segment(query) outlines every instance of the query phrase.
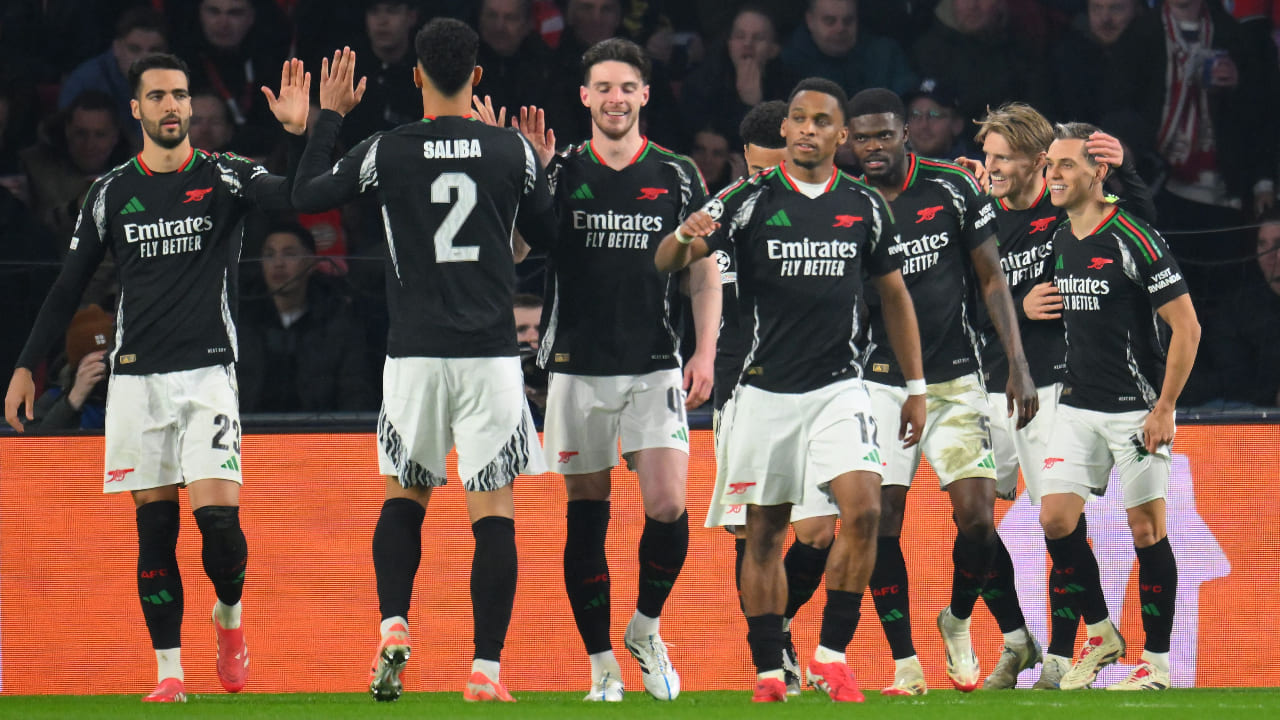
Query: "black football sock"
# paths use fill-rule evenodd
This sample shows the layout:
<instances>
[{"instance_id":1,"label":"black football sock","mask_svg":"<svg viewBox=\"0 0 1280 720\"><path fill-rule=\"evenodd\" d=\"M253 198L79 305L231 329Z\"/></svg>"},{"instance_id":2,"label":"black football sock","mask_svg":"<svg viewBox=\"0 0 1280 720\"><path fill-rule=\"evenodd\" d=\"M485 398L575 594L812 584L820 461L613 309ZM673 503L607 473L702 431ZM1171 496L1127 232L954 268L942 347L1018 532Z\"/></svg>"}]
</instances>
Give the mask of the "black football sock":
<instances>
[{"instance_id":1,"label":"black football sock","mask_svg":"<svg viewBox=\"0 0 1280 720\"><path fill-rule=\"evenodd\" d=\"M1046 539L1046 544L1054 565L1055 573L1060 572L1066 577L1066 587L1076 598L1077 606L1084 621L1089 624L1101 622L1110 616L1101 588L1098 564L1084 534L1078 528L1074 533L1059 539Z\"/></svg>"},{"instance_id":2,"label":"black football sock","mask_svg":"<svg viewBox=\"0 0 1280 720\"><path fill-rule=\"evenodd\" d=\"M953 564L953 575L950 605L951 614L958 619L964 620L971 617L974 605L985 584L987 573L996 550L993 538L984 542L973 538L962 532L957 532L952 554Z\"/></svg>"},{"instance_id":3,"label":"black football sock","mask_svg":"<svg viewBox=\"0 0 1280 720\"><path fill-rule=\"evenodd\" d=\"M425 507L413 500L406 498L391 498L384 501L373 535L373 556L379 605L382 619L394 617L408 617L414 581L421 559L421 530L425 514Z\"/></svg>"},{"instance_id":4,"label":"black football sock","mask_svg":"<svg viewBox=\"0 0 1280 720\"><path fill-rule=\"evenodd\" d=\"M827 589L827 602L824 608L819 639L820 645L834 651L843 653L852 639L860 618L860 610L863 594Z\"/></svg>"},{"instance_id":5,"label":"black football sock","mask_svg":"<svg viewBox=\"0 0 1280 720\"><path fill-rule=\"evenodd\" d=\"M787 604L784 617L793 618L802 606L809 601L820 585L830 551L830 546L821 549L801 542L797 539L790 547L784 557L784 565L788 586Z\"/></svg>"},{"instance_id":6,"label":"black football sock","mask_svg":"<svg viewBox=\"0 0 1280 720\"><path fill-rule=\"evenodd\" d=\"M1170 649L1170 639L1173 627L1178 576L1175 557L1167 537L1147 548L1135 548L1139 567L1139 596L1141 604L1141 616L1145 637L1144 650L1156 653L1168 653Z\"/></svg>"},{"instance_id":7,"label":"black football sock","mask_svg":"<svg viewBox=\"0 0 1280 720\"><path fill-rule=\"evenodd\" d=\"M671 523L661 522L647 516L638 549L639 569L639 584L636 608L643 615L653 618L659 617L685 562L688 552L689 538L688 511Z\"/></svg>"},{"instance_id":8,"label":"black football sock","mask_svg":"<svg viewBox=\"0 0 1280 720\"><path fill-rule=\"evenodd\" d=\"M908 575L898 536L880 536L877 543L876 562L869 584L873 597L873 602L892 652L894 659L902 659L916 655L912 640L909 601Z\"/></svg>"},{"instance_id":9,"label":"black football sock","mask_svg":"<svg viewBox=\"0 0 1280 720\"><path fill-rule=\"evenodd\" d=\"M737 593L740 608L745 616L745 610L743 603L741 589L741 576L743 559L745 555L746 539L735 537L734 545L735 555L735 586Z\"/></svg>"},{"instance_id":10,"label":"black football sock","mask_svg":"<svg viewBox=\"0 0 1280 720\"><path fill-rule=\"evenodd\" d=\"M588 654L594 654L611 649L610 632L610 579L605 547L610 511L610 501L576 500L568 502L566 539L564 554L564 579L574 618Z\"/></svg>"},{"instance_id":11,"label":"black football sock","mask_svg":"<svg viewBox=\"0 0 1280 720\"><path fill-rule=\"evenodd\" d=\"M239 521L239 506L206 506L192 511L202 536L202 558L204 569L212 583L217 597L224 605L233 606L241 601L247 565L247 543Z\"/></svg>"},{"instance_id":12,"label":"black football sock","mask_svg":"<svg viewBox=\"0 0 1280 720\"><path fill-rule=\"evenodd\" d=\"M176 548L180 524L179 504L174 501L157 501L144 504L136 509L136 520L139 547L137 584L145 621L154 649L170 649L180 647L184 602L183 589L176 556Z\"/></svg>"},{"instance_id":13,"label":"black football sock","mask_svg":"<svg viewBox=\"0 0 1280 720\"><path fill-rule=\"evenodd\" d=\"M786 636L782 629L782 616L775 614L746 617L749 632L747 637L753 662L758 674L773 671L781 671L783 654L786 643Z\"/></svg>"},{"instance_id":14,"label":"black football sock","mask_svg":"<svg viewBox=\"0 0 1280 720\"><path fill-rule=\"evenodd\" d=\"M982 596L988 608L996 620L1002 633L1012 632L1024 627L1026 622L1020 606L1015 583L1015 572L1011 557L1000 536L995 533L995 553L988 571L986 582L982 591Z\"/></svg>"},{"instance_id":15,"label":"black football sock","mask_svg":"<svg viewBox=\"0 0 1280 720\"><path fill-rule=\"evenodd\" d=\"M1050 640L1046 653L1070 659L1074 657L1080 618L1078 596L1083 588L1074 582L1074 577L1052 562L1049 577ZM1087 538L1086 516L1082 513L1073 534Z\"/></svg>"},{"instance_id":16,"label":"black football sock","mask_svg":"<svg viewBox=\"0 0 1280 720\"><path fill-rule=\"evenodd\" d=\"M470 583L471 598L473 607L475 659L499 662L511 618L517 582L518 569L514 522L511 518L486 516L473 523L472 528L475 544Z\"/></svg>"}]
</instances>

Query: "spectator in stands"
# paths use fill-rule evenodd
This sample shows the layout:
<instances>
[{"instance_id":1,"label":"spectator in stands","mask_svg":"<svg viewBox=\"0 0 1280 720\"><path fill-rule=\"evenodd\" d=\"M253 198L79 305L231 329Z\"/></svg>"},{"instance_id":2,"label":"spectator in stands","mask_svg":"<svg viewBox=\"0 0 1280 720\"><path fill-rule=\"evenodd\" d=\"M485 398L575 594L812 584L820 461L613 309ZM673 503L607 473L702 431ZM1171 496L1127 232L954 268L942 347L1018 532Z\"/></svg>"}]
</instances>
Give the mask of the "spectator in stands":
<instances>
[{"instance_id":1,"label":"spectator in stands","mask_svg":"<svg viewBox=\"0 0 1280 720\"><path fill-rule=\"evenodd\" d=\"M197 30L189 40L187 47L179 48L179 55L191 66L191 87L210 87L229 107L236 127L234 145L244 154L259 157L266 156L278 135L278 125L270 113L259 87L273 81L285 56L284 48L272 42L266 28L258 26L256 5L249 0L199 0Z\"/></svg>"},{"instance_id":2,"label":"spectator in stands","mask_svg":"<svg viewBox=\"0 0 1280 720\"><path fill-rule=\"evenodd\" d=\"M714 194L728 185L733 180L745 174L745 162L740 159L735 163L729 139L717 130L705 127L694 135L690 156L698 168L710 192Z\"/></svg>"},{"instance_id":3,"label":"spectator in stands","mask_svg":"<svg viewBox=\"0 0 1280 720\"><path fill-rule=\"evenodd\" d=\"M916 86L917 78L901 48L892 40L858 30L858 0L809 0L803 24L795 30L783 51L782 59L795 75L800 77L821 76L836 82L850 95L870 87L885 87L901 94Z\"/></svg>"},{"instance_id":4,"label":"spectator in stands","mask_svg":"<svg viewBox=\"0 0 1280 720\"><path fill-rule=\"evenodd\" d=\"M81 199L91 184L99 175L128 157L129 148L119 127L114 98L98 90L86 90L74 99L69 106L50 118L44 125L41 142L20 152L21 163L27 175L31 206L38 218L55 236L60 255L65 253L67 242L71 236Z\"/></svg>"},{"instance_id":5,"label":"spectator in stands","mask_svg":"<svg viewBox=\"0 0 1280 720\"><path fill-rule=\"evenodd\" d=\"M786 98L799 79L781 60L781 47L773 18L759 5L746 5L733 17L728 36L722 47L719 43L706 61L689 75L683 86L681 101L684 122L691 128L712 127L729 139L734 148L743 144L738 136L738 127L751 108L763 101Z\"/></svg>"},{"instance_id":6,"label":"spectator in stands","mask_svg":"<svg viewBox=\"0 0 1280 720\"><path fill-rule=\"evenodd\" d=\"M50 432L75 429L100 429L104 427L108 371L106 359L114 333L112 318L98 305L90 305L76 312L67 330L65 360L56 380L36 401L34 409L36 431Z\"/></svg>"},{"instance_id":7,"label":"spectator in stands","mask_svg":"<svg viewBox=\"0 0 1280 720\"><path fill-rule=\"evenodd\" d=\"M364 20L365 36L356 47L359 58L359 73L367 78L366 92L362 100L344 119L341 135L344 144L352 146L376 132L392 128L421 117L422 107L419 90L406 78L412 78L416 57L412 44L412 36L420 20L415 4L410 0L366 0Z\"/></svg>"},{"instance_id":8,"label":"spectator in stands","mask_svg":"<svg viewBox=\"0 0 1280 720\"><path fill-rule=\"evenodd\" d=\"M950 161L969 153L969 146L964 137L965 119L960 115L958 99L953 92L941 86L931 78L925 78L915 91L904 97L908 112L907 123L909 127L910 143L913 151L923 157Z\"/></svg>"},{"instance_id":9,"label":"spectator in stands","mask_svg":"<svg viewBox=\"0 0 1280 720\"><path fill-rule=\"evenodd\" d=\"M1050 69L1053 79L1055 107L1047 111L1065 120L1103 124L1105 111L1101 90L1106 81L1106 75L1113 62L1112 57L1122 34L1143 9L1142 0L1088 0L1086 13L1078 14L1070 26L1062 31L1052 49Z\"/></svg>"},{"instance_id":10,"label":"spectator in stands","mask_svg":"<svg viewBox=\"0 0 1280 720\"><path fill-rule=\"evenodd\" d=\"M134 95L126 79L127 71L134 61L144 56L167 51L168 45L164 17L148 7L135 7L125 12L116 23L114 40L108 50L87 60L72 71L61 87L58 102L60 108L67 108L83 91L91 89L106 92L115 100L118 126L124 128L134 147L141 147L141 127L133 118L130 102Z\"/></svg>"},{"instance_id":11,"label":"spectator in stands","mask_svg":"<svg viewBox=\"0 0 1280 720\"><path fill-rule=\"evenodd\" d=\"M191 97L192 115L189 126L189 136L193 147L210 152L219 152L229 149L233 136L234 125L229 107L214 91L205 89L194 92Z\"/></svg>"},{"instance_id":12,"label":"spectator in stands","mask_svg":"<svg viewBox=\"0 0 1280 720\"><path fill-rule=\"evenodd\" d=\"M936 8L934 23L916 42L911 51L912 60L920 72L953 89L959 97L961 114L967 123L984 115L988 107L997 107L1006 102L1016 100L1044 108L1051 95L1045 76L1040 52L1009 19L1008 0L942 0Z\"/></svg>"},{"instance_id":13,"label":"spectator in stands","mask_svg":"<svg viewBox=\"0 0 1280 720\"><path fill-rule=\"evenodd\" d=\"M482 98L490 96L495 107L504 107L514 114L522 106L543 104L551 74L552 52L534 30L531 0L482 0L479 11L478 28L480 40L477 62L484 70L481 80L474 93Z\"/></svg>"},{"instance_id":14,"label":"spectator in stands","mask_svg":"<svg viewBox=\"0 0 1280 720\"><path fill-rule=\"evenodd\" d=\"M1268 407L1280 407L1280 211L1273 207L1262 216L1256 238L1257 266L1261 272L1260 277L1256 275L1217 309L1210 327L1212 334L1207 349L1222 384L1224 399L1229 403L1242 403Z\"/></svg>"},{"instance_id":15,"label":"spectator in stands","mask_svg":"<svg viewBox=\"0 0 1280 720\"><path fill-rule=\"evenodd\" d=\"M553 81L543 95L548 126L554 129L558 143L576 144L589 139L591 134L590 113L584 113L580 92L584 78L582 57L587 48L602 40L622 34L622 0L568 0L566 12L566 29L553 58ZM657 143L676 149L685 149L687 131L679 114L666 66L662 62L652 61L649 83L649 99L641 114L642 134Z\"/></svg>"},{"instance_id":16,"label":"spectator in stands","mask_svg":"<svg viewBox=\"0 0 1280 720\"><path fill-rule=\"evenodd\" d=\"M1120 118L1131 118L1136 130L1121 138L1140 151L1153 148L1167 165L1166 180L1155 200L1161 227L1168 230L1200 230L1238 227L1274 203L1278 127L1273 98L1277 90L1277 64L1275 47L1261 49L1251 43L1236 21L1215 4L1199 0L1168 0L1161 9L1134 20L1116 46L1104 89L1108 111ZM1248 263L1230 261L1251 256L1252 238L1242 232L1169 233L1170 247L1180 260L1196 304L1209 316L1228 287L1237 287L1246 278Z\"/></svg>"},{"instance_id":17,"label":"spectator in stands","mask_svg":"<svg viewBox=\"0 0 1280 720\"><path fill-rule=\"evenodd\" d=\"M348 300L337 293L323 276L313 277L315 243L310 233L298 225L276 225L263 242L262 267L268 297L243 302L238 325L240 349L237 371L243 412L313 412L371 410L377 408L377 399L367 376L363 328Z\"/></svg>"}]
</instances>

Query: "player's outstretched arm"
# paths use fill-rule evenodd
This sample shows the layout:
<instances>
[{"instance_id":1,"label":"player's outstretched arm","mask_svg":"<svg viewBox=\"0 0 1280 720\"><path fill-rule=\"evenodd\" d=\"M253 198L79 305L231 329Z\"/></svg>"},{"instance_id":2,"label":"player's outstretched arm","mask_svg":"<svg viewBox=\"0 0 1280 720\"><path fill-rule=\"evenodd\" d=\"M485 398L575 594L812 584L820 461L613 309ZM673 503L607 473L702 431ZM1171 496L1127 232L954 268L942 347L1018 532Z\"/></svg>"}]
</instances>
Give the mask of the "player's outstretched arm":
<instances>
[{"instance_id":1,"label":"player's outstretched arm","mask_svg":"<svg viewBox=\"0 0 1280 720\"><path fill-rule=\"evenodd\" d=\"M1150 188L1138 173L1136 164L1119 139L1104 132L1095 132L1086 142L1086 151L1099 162L1108 164L1111 169L1105 181L1109 189L1117 194L1125 209L1149 223L1155 223L1156 215L1153 194Z\"/></svg>"},{"instance_id":2,"label":"player's outstretched arm","mask_svg":"<svg viewBox=\"0 0 1280 720\"><path fill-rule=\"evenodd\" d=\"M478 96L473 94L472 99L472 106L477 119L488 125L501 128L506 126L506 121L507 111L505 106L499 108L495 111L492 101L491 96L486 95L482 101Z\"/></svg>"},{"instance_id":3,"label":"player's outstretched arm","mask_svg":"<svg viewBox=\"0 0 1280 720\"><path fill-rule=\"evenodd\" d=\"M689 265L689 287L696 337L696 350L685 365L683 382L686 393L686 409L693 409L703 404L710 396L713 384L715 352L722 311L722 286L718 264L711 258L705 257Z\"/></svg>"},{"instance_id":4,"label":"player's outstretched arm","mask_svg":"<svg viewBox=\"0 0 1280 720\"><path fill-rule=\"evenodd\" d=\"M18 432L24 432L24 423L19 413L25 405L25 420L30 421L34 420L33 411L35 396L35 388L31 372L28 368L18 367L14 372L6 394L5 403L5 417L8 424Z\"/></svg>"},{"instance_id":5,"label":"player's outstretched arm","mask_svg":"<svg viewBox=\"0 0 1280 720\"><path fill-rule=\"evenodd\" d=\"M905 379L923 379L922 354L917 319L913 303L900 271L895 269L890 273L874 278L881 298L883 316L890 343ZM925 394L909 394L903 405L900 416L899 438L905 447L911 447L919 443L923 435L926 413Z\"/></svg>"},{"instance_id":6,"label":"player's outstretched arm","mask_svg":"<svg viewBox=\"0 0 1280 720\"><path fill-rule=\"evenodd\" d=\"M322 63L320 75L320 99L321 111L298 164L292 195L294 207L303 212L321 212L353 200L362 192L377 188L376 162L367 176L361 172L366 154L375 151L377 135L365 139L348 152L330 172L330 158L340 130L343 116L360 102L366 86L365 78L353 85L355 53L348 48L336 52L332 63L326 58Z\"/></svg>"},{"instance_id":7,"label":"player's outstretched arm","mask_svg":"<svg viewBox=\"0 0 1280 720\"><path fill-rule=\"evenodd\" d=\"M1013 301L1005 276L1000 266L996 240L994 235L969 252L977 276L984 302L1008 359L1010 369L1006 391L1008 401L1007 412L1011 418L1017 411L1017 428L1022 428L1032 420L1038 411L1038 397L1029 369L1021 339Z\"/></svg>"},{"instance_id":8,"label":"player's outstretched arm","mask_svg":"<svg viewBox=\"0 0 1280 720\"><path fill-rule=\"evenodd\" d=\"M305 132L309 110L311 76L309 72L305 72L303 62L296 58L283 62L280 89L278 97L268 86L262 86L261 90L267 100L269 109L288 133L302 136Z\"/></svg>"},{"instance_id":9,"label":"player's outstretched arm","mask_svg":"<svg viewBox=\"0 0 1280 720\"><path fill-rule=\"evenodd\" d=\"M1174 413L1177 401L1186 383L1195 361L1201 334L1201 328L1189 294L1183 294L1167 302L1157 309L1158 314L1173 330L1167 355L1164 381L1159 398L1144 422L1144 444L1149 452L1155 452L1160 445L1172 442L1175 428Z\"/></svg>"},{"instance_id":10,"label":"player's outstretched arm","mask_svg":"<svg viewBox=\"0 0 1280 720\"><path fill-rule=\"evenodd\" d=\"M672 233L664 237L655 254L655 265L660 272L676 272L685 268L695 261L707 257L710 249L705 239L719 228L719 224L705 211L700 210L693 213Z\"/></svg>"}]
</instances>

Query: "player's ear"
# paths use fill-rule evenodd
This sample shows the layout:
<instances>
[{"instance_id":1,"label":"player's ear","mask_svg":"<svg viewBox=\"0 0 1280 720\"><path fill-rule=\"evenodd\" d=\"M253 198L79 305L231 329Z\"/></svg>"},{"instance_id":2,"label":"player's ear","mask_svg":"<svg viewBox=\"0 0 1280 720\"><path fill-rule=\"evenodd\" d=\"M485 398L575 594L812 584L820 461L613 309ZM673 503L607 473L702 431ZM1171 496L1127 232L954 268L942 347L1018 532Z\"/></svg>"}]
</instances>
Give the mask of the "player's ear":
<instances>
[{"instance_id":1,"label":"player's ear","mask_svg":"<svg viewBox=\"0 0 1280 720\"><path fill-rule=\"evenodd\" d=\"M140 109L140 105L137 99L130 99L130 105L132 117L135 119L141 120Z\"/></svg>"},{"instance_id":2,"label":"player's ear","mask_svg":"<svg viewBox=\"0 0 1280 720\"><path fill-rule=\"evenodd\" d=\"M1045 170L1047 167L1047 151L1042 151L1036 154L1035 164L1036 168L1041 171Z\"/></svg>"},{"instance_id":3,"label":"player's ear","mask_svg":"<svg viewBox=\"0 0 1280 720\"><path fill-rule=\"evenodd\" d=\"M842 146L846 144L849 133L848 124L841 126L837 134L837 147Z\"/></svg>"},{"instance_id":4,"label":"player's ear","mask_svg":"<svg viewBox=\"0 0 1280 720\"><path fill-rule=\"evenodd\" d=\"M646 84L642 87L641 104L642 106L647 105L650 97L650 86Z\"/></svg>"},{"instance_id":5,"label":"player's ear","mask_svg":"<svg viewBox=\"0 0 1280 720\"><path fill-rule=\"evenodd\" d=\"M474 89L480 83L483 73L483 68L478 65L473 69L471 85Z\"/></svg>"},{"instance_id":6,"label":"player's ear","mask_svg":"<svg viewBox=\"0 0 1280 720\"><path fill-rule=\"evenodd\" d=\"M415 64L413 71L413 80L415 87L421 89L423 86L423 79L421 67Z\"/></svg>"},{"instance_id":7,"label":"player's ear","mask_svg":"<svg viewBox=\"0 0 1280 720\"><path fill-rule=\"evenodd\" d=\"M580 86L580 99L583 106L589 108L590 104L588 94L588 90L586 86Z\"/></svg>"}]
</instances>

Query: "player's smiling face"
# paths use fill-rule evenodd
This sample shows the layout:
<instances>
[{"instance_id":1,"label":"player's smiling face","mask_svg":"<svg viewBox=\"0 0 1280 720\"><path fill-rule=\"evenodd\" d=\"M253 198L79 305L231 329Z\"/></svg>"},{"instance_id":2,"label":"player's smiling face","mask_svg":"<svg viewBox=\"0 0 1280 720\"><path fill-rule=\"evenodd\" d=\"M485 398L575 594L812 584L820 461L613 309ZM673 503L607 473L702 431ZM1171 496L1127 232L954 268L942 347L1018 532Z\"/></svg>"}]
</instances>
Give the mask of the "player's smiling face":
<instances>
[{"instance_id":1,"label":"player's smiling face","mask_svg":"<svg viewBox=\"0 0 1280 720\"><path fill-rule=\"evenodd\" d=\"M625 62L610 60L595 64L589 70L587 86L580 88L581 101L590 111L595 128L611 139L617 140L626 136L637 126L641 108L649 100L649 87L644 81L639 69Z\"/></svg>"},{"instance_id":2,"label":"player's smiling face","mask_svg":"<svg viewBox=\"0 0 1280 720\"><path fill-rule=\"evenodd\" d=\"M1036 182L1041 175L1041 167L1039 158L1015 151L1013 147L1003 135L991 131L985 137L983 143L983 151L985 155L985 166L990 182L990 194L998 199L1017 196L1030 184Z\"/></svg>"},{"instance_id":3,"label":"player's smiling face","mask_svg":"<svg viewBox=\"0 0 1280 720\"><path fill-rule=\"evenodd\" d=\"M796 94L790 103L787 116L783 123L783 136L786 141L788 161L798 166L812 169L832 160L837 147L845 142L847 135L843 110L836 98L823 92L805 90Z\"/></svg>"},{"instance_id":4,"label":"player's smiling face","mask_svg":"<svg viewBox=\"0 0 1280 720\"><path fill-rule=\"evenodd\" d=\"M861 115L849 119L849 143L867 178L877 184L891 183L900 179L905 167L907 131L902 119L890 112Z\"/></svg>"},{"instance_id":5,"label":"player's smiling face","mask_svg":"<svg viewBox=\"0 0 1280 720\"><path fill-rule=\"evenodd\" d=\"M1051 144L1048 152L1046 177L1052 205L1070 210L1078 207L1092 199L1096 187L1101 181L1101 173L1106 171L1104 167L1091 163L1084 150L1085 141L1078 139L1058 139Z\"/></svg>"},{"instance_id":6,"label":"player's smiling face","mask_svg":"<svg viewBox=\"0 0 1280 720\"><path fill-rule=\"evenodd\" d=\"M177 147L187 138L192 109L186 74L178 70L168 69L152 69L144 72L140 80L138 96L131 101L133 116L139 120L146 136L163 148L170 149Z\"/></svg>"}]
</instances>

